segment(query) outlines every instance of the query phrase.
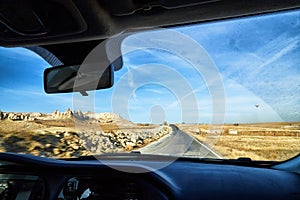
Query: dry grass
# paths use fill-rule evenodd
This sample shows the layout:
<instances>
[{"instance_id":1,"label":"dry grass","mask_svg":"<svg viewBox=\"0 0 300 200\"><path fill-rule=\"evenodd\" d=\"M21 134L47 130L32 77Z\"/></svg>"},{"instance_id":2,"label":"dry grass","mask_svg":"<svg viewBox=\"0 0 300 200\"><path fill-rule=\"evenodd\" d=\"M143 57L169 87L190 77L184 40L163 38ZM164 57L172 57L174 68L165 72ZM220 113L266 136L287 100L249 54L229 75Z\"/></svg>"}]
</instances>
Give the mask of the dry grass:
<instances>
[{"instance_id":1,"label":"dry grass","mask_svg":"<svg viewBox=\"0 0 300 200\"><path fill-rule=\"evenodd\" d=\"M62 119L58 120L37 120L30 122L27 123L35 124L39 124L49 127L66 127L73 128L75 125L75 123L73 119Z\"/></svg>"},{"instance_id":2,"label":"dry grass","mask_svg":"<svg viewBox=\"0 0 300 200\"><path fill-rule=\"evenodd\" d=\"M130 126L120 124L112 123L99 123L99 125L102 131L107 132L119 130L129 131L128 132L135 130L143 130L152 129L158 127L157 125L148 125L134 124L130 124Z\"/></svg>"},{"instance_id":3,"label":"dry grass","mask_svg":"<svg viewBox=\"0 0 300 200\"><path fill-rule=\"evenodd\" d=\"M43 150L42 155L50 155L55 145L57 146L61 145L60 139L55 130L47 124L47 125L39 123L28 121L18 121L2 120L0 123L0 152L8 152L25 153L29 153L35 155L41 155L41 150ZM58 127L63 131L70 130L70 128ZM50 123L53 124L53 122Z\"/></svg>"},{"instance_id":4,"label":"dry grass","mask_svg":"<svg viewBox=\"0 0 300 200\"><path fill-rule=\"evenodd\" d=\"M292 123L275 123L253 124L242 124L238 126L230 125L224 125L222 133L218 137L211 134L201 133L196 133L197 128L204 130L209 129L209 125L179 125L181 129L191 134L200 141L210 145L211 147L225 158L230 158L235 159L241 157L249 157L253 160L267 160L282 161L298 155L300 151L300 122L294 122ZM229 130L235 130L239 134L235 135L229 134Z\"/></svg>"},{"instance_id":5,"label":"dry grass","mask_svg":"<svg viewBox=\"0 0 300 200\"><path fill-rule=\"evenodd\" d=\"M193 135L198 139L203 142L213 144L213 148L218 152L225 158L231 158L235 159L241 157L249 157L253 160L267 160L282 161L288 159L297 155L300 151L300 137L284 136L242 136L226 135L222 135L217 138L210 137L210 138L197 135Z\"/></svg>"}]
</instances>

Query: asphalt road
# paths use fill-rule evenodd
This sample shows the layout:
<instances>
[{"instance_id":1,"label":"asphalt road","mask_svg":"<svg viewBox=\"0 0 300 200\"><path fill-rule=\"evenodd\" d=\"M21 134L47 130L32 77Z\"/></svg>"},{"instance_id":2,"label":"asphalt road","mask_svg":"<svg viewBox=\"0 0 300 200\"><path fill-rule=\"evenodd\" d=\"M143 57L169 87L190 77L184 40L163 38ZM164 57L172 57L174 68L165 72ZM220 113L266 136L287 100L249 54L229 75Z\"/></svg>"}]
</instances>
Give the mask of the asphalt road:
<instances>
[{"instance_id":1,"label":"asphalt road","mask_svg":"<svg viewBox=\"0 0 300 200\"><path fill-rule=\"evenodd\" d=\"M173 125L171 125L172 129L173 129L172 133L162 138L156 142L150 144L143 148L139 149L139 151L143 154L158 154L162 155L183 156L204 158L223 158L211 149L194 138L188 134L180 130L177 126Z\"/></svg>"}]
</instances>

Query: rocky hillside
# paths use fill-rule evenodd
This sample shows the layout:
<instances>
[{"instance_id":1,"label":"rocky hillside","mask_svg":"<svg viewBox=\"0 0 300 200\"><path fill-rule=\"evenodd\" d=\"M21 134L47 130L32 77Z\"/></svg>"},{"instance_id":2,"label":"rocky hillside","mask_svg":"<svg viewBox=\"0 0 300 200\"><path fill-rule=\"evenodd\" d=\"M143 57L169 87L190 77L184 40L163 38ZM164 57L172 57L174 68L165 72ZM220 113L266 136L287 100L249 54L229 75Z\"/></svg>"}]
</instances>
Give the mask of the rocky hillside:
<instances>
[{"instance_id":1,"label":"rocky hillside","mask_svg":"<svg viewBox=\"0 0 300 200\"><path fill-rule=\"evenodd\" d=\"M95 122L104 123L117 123L134 124L124 119L117 114L111 113L96 113L88 112L84 113L79 110L77 111L72 111L69 107L65 112L61 112L57 110L56 109L53 113L49 113L27 112L2 112L0 109L0 120L3 120L8 119L14 121L30 121L41 120L62 119L67 119L86 120L90 120L90 121L94 120Z\"/></svg>"},{"instance_id":2,"label":"rocky hillside","mask_svg":"<svg viewBox=\"0 0 300 200\"><path fill-rule=\"evenodd\" d=\"M72 111L68 108L64 113L56 110L52 113L28 113L0 112L0 151L5 152L11 152L26 153L40 156L55 157L62 157L64 158L112 152L123 152L135 150L157 140L165 135L170 134L172 129L168 126L163 126L144 124L135 124L126 120L117 114L109 113L84 113L80 111ZM78 125L85 128L79 130Z\"/></svg>"}]
</instances>

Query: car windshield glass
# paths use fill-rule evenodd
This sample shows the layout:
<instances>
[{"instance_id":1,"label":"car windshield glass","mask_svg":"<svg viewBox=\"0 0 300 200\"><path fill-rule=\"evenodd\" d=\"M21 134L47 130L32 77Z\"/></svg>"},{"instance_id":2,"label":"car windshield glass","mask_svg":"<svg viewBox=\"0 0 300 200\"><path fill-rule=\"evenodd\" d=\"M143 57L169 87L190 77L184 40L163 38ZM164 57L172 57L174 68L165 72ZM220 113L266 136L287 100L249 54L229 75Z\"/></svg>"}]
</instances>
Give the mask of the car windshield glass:
<instances>
[{"instance_id":1,"label":"car windshield glass","mask_svg":"<svg viewBox=\"0 0 300 200\"><path fill-rule=\"evenodd\" d=\"M79 93L55 94L45 94L43 86L43 70L52 66L30 50L23 48L0 48L0 90L0 151L22 153L59 158L66 158L107 153L116 153L138 151L143 154L154 154L187 157L229 159L248 157L254 160L282 161L298 155L300 149L300 13L296 10L271 14L151 30L136 32L128 32L121 46L122 56L124 64L120 70L114 72L114 87L96 91L88 91L86 97Z\"/></svg>"}]
</instances>

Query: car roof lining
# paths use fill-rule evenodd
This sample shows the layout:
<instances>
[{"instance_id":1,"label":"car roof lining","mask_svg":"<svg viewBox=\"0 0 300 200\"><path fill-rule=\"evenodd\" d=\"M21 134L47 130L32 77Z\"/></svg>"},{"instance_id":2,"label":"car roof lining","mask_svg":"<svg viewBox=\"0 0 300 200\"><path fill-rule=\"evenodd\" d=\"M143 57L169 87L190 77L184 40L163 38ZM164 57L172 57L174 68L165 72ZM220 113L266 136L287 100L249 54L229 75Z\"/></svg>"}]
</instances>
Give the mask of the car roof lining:
<instances>
[{"instance_id":1,"label":"car roof lining","mask_svg":"<svg viewBox=\"0 0 300 200\"><path fill-rule=\"evenodd\" d=\"M66 2L64 6L74 15L81 15L73 20L78 20L78 30L65 34L55 33L46 35L22 37L15 36L14 40L5 40L4 36L0 34L0 45L8 47L21 46L35 46L66 43L90 41L97 40L99 41L121 33L127 30L142 30L146 28L166 27L194 23L252 15L262 13L266 13L290 9L300 8L300 1L296 0L274 0L270 1L250 0L245 1L235 0L228 1L224 0L212 1L190 0L186 1L180 0L124 0L122 4L117 0L88 0L84 1L76 0ZM56 0L48 0L46 1L58 4ZM36 0L25 0L31 3ZM59 18L64 23L63 16ZM56 23L60 23L59 19ZM150 5L156 5L151 7ZM18 2L18 0L13 1Z\"/></svg>"},{"instance_id":2,"label":"car roof lining","mask_svg":"<svg viewBox=\"0 0 300 200\"><path fill-rule=\"evenodd\" d=\"M16 37L15 40L5 40L4 36L0 34L0 45L6 47L28 47L54 66L61 62L65 65L80 65L84 60L90 51L106 39L127 31L142 31L149 28L168 27L220 20L253 15L300 8L300 1L296 0L274 0L270 1L250 0L245 1L233 0L229 1L221 0L214 1L204 0L190 0L186 1L180 0L124 0L121 4L119 0L88 0L84 1L76 0L66 0L63 5L68 11L69 7L73 15L80 15L75 19L82 20L78 24L85 24L80 31L76 31L70 34L47 35L22 37ZM60 5L59 0L45 0L50 4ZM120 58L117 68L119 70L123 62ZM23 0L27 2L34 4L34 0ZM152 10L146 7L153 4ZM41 51L37 46L48 51ZM117 46L118 50L119 52L122 46ZM13 0L16 4L19 0Z\"/></svg>"}]
</instances>

